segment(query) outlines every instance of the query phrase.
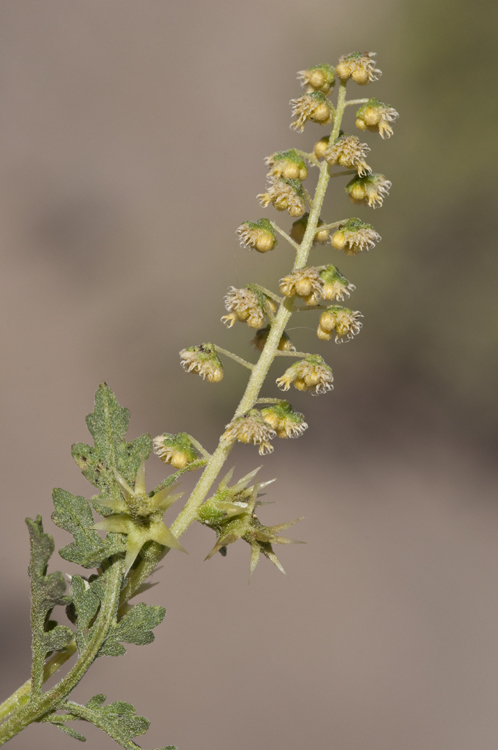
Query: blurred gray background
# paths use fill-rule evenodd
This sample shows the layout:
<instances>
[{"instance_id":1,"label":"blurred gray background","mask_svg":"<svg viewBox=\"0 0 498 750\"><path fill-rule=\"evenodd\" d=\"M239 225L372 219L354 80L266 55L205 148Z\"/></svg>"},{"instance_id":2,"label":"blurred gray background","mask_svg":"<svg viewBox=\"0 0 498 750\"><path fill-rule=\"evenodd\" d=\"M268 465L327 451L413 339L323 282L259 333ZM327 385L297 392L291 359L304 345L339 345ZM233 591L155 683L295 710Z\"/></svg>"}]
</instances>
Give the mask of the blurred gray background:
<instances>
[{"instance_id":1,"label":"blurred gray background","mask_svg":"<svg viewBox=\"0 0 498 750\"><path fill-rule=\"evenodd\" d=\"M305 413L310 429L300 441L280 441L262 469L261 479L278 478L259 517L269 524L307 516L290 534L308 545L278 549L288 579L263 559L247 587L249 548L241 543L203 564L215 536L204 528L191 528L183 540L191 555L170 554L145 600L169 609L151 647L131 647L123 659L100 659L73 694L82 703L98 692L129 701L153 721L143 747L177 743L182 750L333 748L339 750L495 750L498 734L498 507L496 492L497 257L495 249L496 65L497 4L459 0L349 0L254 0L175 3L165 0L2 0L0 7L0 135L2 360L1 377L2 450L1 633L2 692L5 697L29 676L28 538L23 519L41 512L59 547L70 539L50 522L52 487L92 494L70 457L70 444L88 439L84 421L99 382L105 380L132 414L130 435L186 430L211 449L232 413L247 377L229 362L223 382L213 386L180 370L177 352L186 346L212 340L250 358L249 332L242 324L227 332L219 322L227 287L256 281L273 288L292 262L284 242L267 257L240 249L233 231L243 220L269 216L289 228L289 218L260 208L254 197L265 187L264 156L282 148L310 148L324 131L310 124L301 136L289 130L291 98L300 95L295 72L354 50L376 50L383 78L365 90L352 85L350 96L378 96L402 113L391 141L369 134L370 164L394 183L382 210L352 207L338 184L330 190L324 217L331 221L356 214L373 223L384 239L372 253L346 259L330 249L316 249L315 263L335 262L358 287L351 304L365 314L363 333L345 348L317 341L312 316L292 333L296 345L322 353L335 370L335 392L315 399L293 391L292 404ZM76 744L49 725L36 725L12 740L12 748L62 749ZM262 463L254 448L239 446L232 456L240 473ZM90 747L114 748L109 738L84 727ZM151 487L165 475L165 467L154 457L147 468ZM265 395L276 395L271 380Z\"/></svg>"}]
</instances>

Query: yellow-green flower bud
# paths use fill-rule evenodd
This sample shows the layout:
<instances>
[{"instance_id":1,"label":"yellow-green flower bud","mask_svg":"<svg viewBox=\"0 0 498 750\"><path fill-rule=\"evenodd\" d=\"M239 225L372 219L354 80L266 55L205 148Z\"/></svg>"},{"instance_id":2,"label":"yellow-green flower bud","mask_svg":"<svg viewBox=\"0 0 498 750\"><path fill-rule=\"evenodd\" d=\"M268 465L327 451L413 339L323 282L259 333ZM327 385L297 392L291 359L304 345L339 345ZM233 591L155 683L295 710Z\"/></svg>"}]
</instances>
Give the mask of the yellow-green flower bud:
<instances>
[{"instance_id":1,"label":"yellow-green flower bud","mask_svg":"<svg viewBox=\"0 0 498 750\"><path fill-rule=\"evenodd\" d=\"M375 68L375 63L374 59L375 53L371 52L366 53L354 52L347 55L342 55L336 68L336 73L339 78L344 81L351 78L361 86L378 79L382 72Z\"/></svg>"},{"instance_id":2,"label":"yellow-green flower bud","mask_svg":"<svg viewBox=\"0 0 498 750\"><path fill-rule=\"evenodd\" d=\"M355 286L348 281L338 270L334 265L328 265L320 271L320 277L322 281L322 295L324 299L331 300L342 300L345 296L349 297L351 293L355 290Z\"/></svg>"},{"instance_id":3,"label":"yellow-green flower bud","mask_svg":"<svg viewBox=\"0 0 498 750\"><path fill-rule=\"evenodd\" d=\"M183 349L180 353L182 367L187 371L199 374L204 379L208 379L209 382L219 382L223 377L223 365L217 353L214 345L210 343L203 344Z\"/></svg>"},{"instance_id":4,"label":"yellow-green flower bud","mask_svg":"<svg viewBox=\"0 0 498 750\"><path fill-rule=\"evenodd\" d=\"M308 174L308 170L304 161L298 154L295 149L282 152L277 152L265 159L265 164L271 168L270 176L275 178L296 179L303 180L307 178Z\"/></svg>"},{"instance_id":5,"label":"yellow-green flower bud","mask_svg":"<svg viewBox=\"0 0 498 750\"><path fill-rule=\"evenodd\" d=\"M262 351L266 343L271 327L270 325L258 330L251 342L257 351ZM280 341L277 348L281 351L295 351L295 348L288 335L284 332L281 337Z\"/></svg>"},{"instance_id":6,"label":"yellow-green flower bud","mask_svg":"<svg viewBox=\"0 0 498 750\"><path fill-rule=\"evenodd\" d=\"M228 327L232 327L236 320L247 323L250 328L260 328L264 323L264 317L265 313L261 301L260 296L248 287L240 289L231 286L225 298L225 307L230 314L222 317L221 319Z\"/></svg>"},{"instance_id":7,"label":"yellow-green flower bud","mask_svg":"<svg viewBox=\"0 0 498 750\"><path fill-rule=\"evenodd\" d=\"M291 128L301 132L304 130L304 126L307 120L323 125L330 124L333 119L333 111L332 106L322 92L314 92L302 96L296 99L290 100L293 107L292 113L297 119L291 123Z\"/></svg>"},{"instance_id":8,"label":"yellow-green flower bud","mask_svg":"<svg viewBox=\"0 0 498 750\"><path fill-rule=\"evenodd\" d=\"M373 98L359 108L356 114L356 126L361 130L366 130L367 128L372 132L378 132L382 138L388 138L393 134L393 130L390 124L398 118L399 114L395 109L377 99Z\"/></svg>"},{"instance_id":9,"label":"yellow-green flower bud","mask_svg":"<svg viewBox=\"0 0 498 750\"><path fill-rule=\"evenodd\" d=\"M288 297L297 296L307 299L307 304L316 304L316 302L308 302L311 295L318 300L322 295L323 282L317 269L313 267L307 267L295 271L280 280L280 289L283 294Z\"/></svg>"},{"instance_id":10,"label":"yellow-green flower bud","mask_svg":"<svg viewBox=\"0 0 498 750\"><path fill-rule=\"evenodd\" d=\"M358 137L345 134L341 134L334 142L334 143L325 153L324 157L329 165L337 165L349 168L353 167L357 168L359 176L371 172L371 168L365 163L365 158L370 149L366 143L360 143Z\"/></svg>"},{"instance_id":11,"label":"yellow-green flower bud","mask_svg":"<svg viewBox=\"0 0 498 750\"><path fill-rule=\"evenodd\" d=\"M329 136L327 136L322 138L315 144L313 152L316 158L320 159L324 158L325 153L329 146Z\"/></svg>"},{"instance_id":12,"label":"yellow-green flower bud","mask_svg":"<svg viewBox=\"0 0 498 750\"><path fill-rule=\"evenodd\" d=\"M261 413L265 421L276 431L277 437L284 438L297 438L309 427L304 420L304 415L293 410L291 405L286 401L281 401L278 403L261 409Z\"/></svg>"},{"instance_id":13,"label":"yellow-green flower bud","mask_svg":"<svg viewBox=\"0 0 498 750\"><path fill-rule=\"evenodd\" d=\"M306 86L307 93L311 93L315 91L319 91L326 95L330 92L335 82L335 77L334 68L328 64L321 64L299 72L298 74L298 78L303 86Z\"/></svg>"},{"instance_id":14,"label":"yellow-green flower bud","mask_svg":"<svg viewBox=\"0 0 498 750\"><path fill-rule=\"evenodd\" d=\"M265 253L275 248L277 244L277 239L271 223L268 219L263 218L255 222L246 221L236 231L242 246L250 250L255 248L258 252Z\"/></svg>"},{"instance_id":15,"label":"yellow-green flower bud","mask_svg":"<svg viewBox=\"0 0 498 750\"><path fill-rule=\"evenodd\" d=\"M300 244L302 242L306 230L309 217L309 213L307 211L302 217L293 223L290 233L291 238ZM319 219L317 231L314 238L314 242L317 242L323 244L327 242L329 238L329 233L328 229L324 229L320 230L320 226L324 226L326 224L321 220Z\"/></svg>"},{"instance_id":16,"label":"yellow-green flower bud","mask_svg":"<svg viewBox=\"0 0 498 750\"><path fill-rule=\"evenodd\" d=\"M336 231L331 238L331 243L333 247L339 250L344 250L346 255L354 255L361 251L372 249L381 238L371 225L363 222L357 218L351 218Z\"/></svg>"},{"instance_id":17,"label":"yellow-green flower bud","mask_svg":"<svg viewBox=\"0 0 498 750\"><path fill-rule=\"evenodd\" d=\"M333 388L333 377L331 368L324 362L323 358L318 355L311 355L288 368L283 375L276 382L279 388L287 392L292 384L298 390L308 390L314 395L324 393Z\"/></svg>"},{"instance_id":18,"label":"yellow-green flower bud","mask_svg":"<svg viewBox=\"0 0 498 750\"><path fill-rule=\"evenodd\" d=\"M268 187L267 192L257 196L261 204L265 207L272 203L276 210L281 211L287 210L290 215L294 217L302 216L305 211L305 201L301 181L294 179L291 180L271 178Z\"/></svg>"},{"instance_id":19,"label":"yellow-green flower bud","mask_svg":"<svg viewBox=\"0 0 498 750\"><path fill-rule=\"evenodd\" d=\"M384 197L388 195L392 184L384 175L374 173L361 177L359 175L354 177L348 184L345 189L352 202L358 204L367 205L372 208L381 207L383 202Z\"/></svg>"},{"instance_id":20,"label":"yellow-green flower bud","mask_svg":"<svg viewBox=\"0 0 498 750\"><path fill-rule=\"evenodd\" d=\"M259 454L262 455L273 452L273 447L269 441L274 438L276 434L274 430L266 423L257 409L252 409L242 417L237 418L227 425L225 431L221 437L221 441L228 441L237 440L242 443L259 445Z\"/></svg>"},{"instance_id":21,"label":"yellow-green flower bud","mask_svg":"<svg viewBox=\"0 0 498 750\"><path fill-rule=\"evenodd\" d=\"M169 433L164 433L153 438L153 449L155 454L164 462L170 464L176 469L182 469L198 459L198 455L190 439L186 433L171 434Z\"/></svg>"},{"instance_id":22,"label":"yellow-green flower bud","mask_svg":"<svg viewBox=\"0 0 498 750\"><path fill-rule=\"evenodd\" d=\"M330 340L333 331L335 331L335 342L340 343L349 340L361 330L362 323L357 319L363 315L358 311L353 311L347 308L340 306L331 306L321 314L317 334L320 339L326 340Z\"/></svg>"}]
</instances>

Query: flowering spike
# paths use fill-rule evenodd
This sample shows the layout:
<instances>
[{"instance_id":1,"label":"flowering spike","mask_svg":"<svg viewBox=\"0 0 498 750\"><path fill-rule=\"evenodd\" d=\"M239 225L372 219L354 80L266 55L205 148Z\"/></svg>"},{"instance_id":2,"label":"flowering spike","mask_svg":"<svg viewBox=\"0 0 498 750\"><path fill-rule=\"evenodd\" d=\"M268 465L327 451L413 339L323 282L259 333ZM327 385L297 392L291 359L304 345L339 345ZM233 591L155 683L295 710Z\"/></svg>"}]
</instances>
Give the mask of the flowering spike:
<instances>
[{"instance_id":1,"label":"flowering spike","mask_svg":"<svg viewBox=\"0 0 498 750\"><path fill-rule=\"evenodd\" d=\"M246 322L249 327L254 328L259 328L265 323L265 304L268 299L248 288L237 289L231 286L225 298L225 307L230 315L223 316L221 320L230 328L234 325L235 321L239 321Z\"/></svg>"},{"instance_id":2,"label":"flowering spike","mask_svg":"<svg viewBox=\"0 0 498 750\"><path fill-rule=\"evenodd\" d=\"M281 279L279 283L281 292L287 297L297 296L303 298L307 305L315 305L322 296L323 282L317 269L313 267L306 267L295 271Z\"/></svg>"},{"instance_id":3,"label":"flowering spike","mask_svg":"<svg viewBox=\"0 0 498 750\"><path fill-rule=\"evenodd\" d=\"M349 297L351 293L355 290L355 286L348 281L339 271L334 265L328 265L321 270L319 275L322 282L322 295L325 300L341 300L345 297Z\"/></svg>"},{"instance_id":4,"label":"flowering spike","mask_svg":"<svg viewBox=\"0 0 498 750\"><path fill-rule=\"evenodd\" d=\"M309 427L304 420L304 415L294 411L291 405L287 401L283 401L261 409L261 413L265 421L276 431L277 437L284 438L298 438Z\"/></svg>"}]
</instances>

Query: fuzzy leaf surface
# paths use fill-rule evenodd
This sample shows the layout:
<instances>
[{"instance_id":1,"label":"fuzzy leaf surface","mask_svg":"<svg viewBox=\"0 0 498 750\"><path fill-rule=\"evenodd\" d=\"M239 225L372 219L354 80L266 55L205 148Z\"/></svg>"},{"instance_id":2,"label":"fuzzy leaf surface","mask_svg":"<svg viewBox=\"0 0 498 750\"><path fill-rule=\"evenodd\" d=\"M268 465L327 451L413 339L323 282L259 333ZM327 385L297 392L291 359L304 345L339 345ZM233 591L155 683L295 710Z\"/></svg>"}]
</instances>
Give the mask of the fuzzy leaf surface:
<instances>
[{"instance_id":1,"label":"fuzzy leaf surface","mask_svg":"<svg viewBox=\"0 0 498 750\"><path fill-rule=\"evenodd\" d=\"M150 721L142 716L138 716L133 705L122 701L116 701L105 706L106 695L99 694L90 699L85 706L67 700L61 705L61 709L66 710L65 714L52 714L43 719L53 724L73 735L76 739L85 740L83 736L64 726L67 721L83 720L91 723L106 733L126 750L137 750L138 746L131 738L144 734L149 727ZM175 746L169 746L157 750L177 750Z\"/></svg>"},{"instance_id":2,"label":"fuzzy leaf surface","mask_svg":"<svg viewBox=\"0 0 498 750\"><path fill-rule=\"evenodd\" d=\"M120 499L120 490L113 475L115 468L127 482L133 485L141 460L149 457L152 447L150 435L145 434L130 442L126 442L125 437L128 428L130 415L128 409L121 407L111 389L103 382L96 391L94 412L87 416L86 422L94 441L94 447L81 443L72 446L72 455L85 477L94 485L100 489L101 494L94 498L95 507L99 510L107 508L105 502L108 497L115 501Z\"/></svg>"},{"instance_id":3,"label":"fuzzy leaf surface","mask_svg":"<svg viewBox=\"0 0 498 750\"><path fill-rule=\"evenodd\" d=\"M70 600L65 596L66 584L63 575L60 571L47 574L49 560L54 550L54 544L52 536L44 532L41 516L37 516L36 520L26 519L30 537L30 558L29 573L31 581L31 619L33 635L33 648L39 651L40 658L50 651L62 651L74 638L74 634L68 626L60 626L54 621L48 618L55 605L66 605Z\"/></svg>"},{"instance_id":4,"label":"fuzzy leaf surface","mask_svg":"<svg viewBox=\"0 0 498 750\"><path fill-rule=\"evenodd\" d=\"M53 493L53 499L55 510L51 517L55 524L69 532L74 536L75 542L71 543L60 550L59 554L66 560L80 565L86 568L92 568L97 566L105 559L116 553L124 551L124 545L121 539L121 535L110 535L104 541L96 531L90 528L95 522L89 502L83 496L75 496L65 490L55 489Z\"/></svg>"},{"instance_id":5,"label":"fuzzy leaf surface","mask_svg":"<svg viewBox=\"0 0 498 750\"><path fill-rule=\"evenodd\" d=\"M119 656L125 654L126 650L121 644L121 642L130 643L137 645L146 645L154 641L154 635L151 630L161 623L167 611L163 607L157 606L148 606L143 603L139 603L131 608L109 633L99 652L99 656Z\"/></svg>"}]
</instances>

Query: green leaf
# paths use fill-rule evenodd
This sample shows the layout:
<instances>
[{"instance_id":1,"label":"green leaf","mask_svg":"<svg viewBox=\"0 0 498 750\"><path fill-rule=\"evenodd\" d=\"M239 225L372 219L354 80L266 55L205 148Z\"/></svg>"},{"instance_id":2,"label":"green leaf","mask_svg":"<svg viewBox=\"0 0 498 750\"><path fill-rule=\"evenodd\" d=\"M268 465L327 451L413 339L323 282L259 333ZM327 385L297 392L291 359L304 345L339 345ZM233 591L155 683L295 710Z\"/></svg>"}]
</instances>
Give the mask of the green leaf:
<instances>
[{"instance_id":1,"label":"green leaf","mask_svg":"<svg viewBox=\"0 0 498 750\"><path fill-rule=\"evenodd\" d=\"M56 525L72 533L76 541L61 549L59 553L65 560L79 564L86 568L92 568L97 566L104 560L114 554L124 551L125 547L120 535L109 535L104 541L96 531L90 528L95 523L89 502L81 496L75 496L63 489L53 489L53 500L55 508L52 519Z\"/></svg>"},{"instance_id":2,"label":"green leaf","mask_svg":"<svg viewBox=\"0 0 498 750\"><path fill-rule=\"evenodd\" d=\"M144 734L147 730L150 723L145 717L137 715L135 708L130 704L123 701L117 701L104 706L106 695L99 694L90 699L85 706L69 701L64 701L60 708L65 710L69 713L61 715L54 714L46 716L43 720L54 724L60 729L69 733L73 731L64 726L66 722L80 719L91 723L106 733L126 750L137 750L138 746L131 738ZM172 745L157 750L178 750ZM74 731L75 738L85 740L82 736Z\"/></svg>"},{"instance_id":3,"label":"green leaf","mask_svg":"<svg viewBox=\"0 0 498 750\"><path fill-rule=\"evenodd\" d=\"M26 519L30 537L30 545L31 555L29 569L29 573L31 580L31 616L34 642L33 646L43 652L43 658L48 651L63 650L74 638L74 634L69 627L57 625L55 621L49 620L49 616L55 606L68 604L69 600L65 595L66 585L63 574L59 571L47 574L48 562L54 550L54 544L52 536L44 532L41 515L34 520Z\"/></svg>"},{"instance_id":4,"label":"green leaf","mask_svg":"<svg viewBox=\"0 0 498 750\"><path fill-rule=\"evenodd\" d=\"M98 656L118 656L126 653L126 649L121 645L121 642L130 643L137 645L145 645L151 643L154 639L154 635L151 630L161 623L167 611L163 607L157 606L148 606L143 603L139 603L130 609L108 634L99 652Z\"/></svg>"},{"instance_id":5,"label":"green leaf","mask_svg":"<svg viewBox=\"0 0 498 750\"><path fill-rule=\"evenodd\" d=\"M94 447L81 443L73 445L72 452L73 457L81 469L84 476L93 484L101 490L101 494L95 498L95 506L99 511L106 508L105 499L119 500L121 496L114 475L115 468L126 481L133 485L141 460L149 457L152 447L151 437L145 434L130 442L124 441L129 422L129 411L121 407L111 389L104 383L99 386L95 399L95 411L87 417L87 426L94 439Z\"/></svg>"}]
</instances>

